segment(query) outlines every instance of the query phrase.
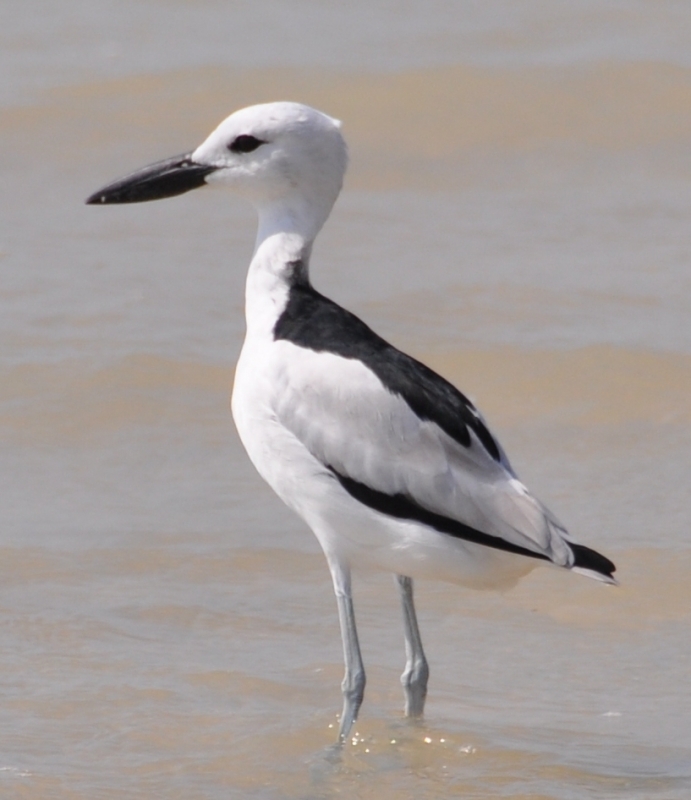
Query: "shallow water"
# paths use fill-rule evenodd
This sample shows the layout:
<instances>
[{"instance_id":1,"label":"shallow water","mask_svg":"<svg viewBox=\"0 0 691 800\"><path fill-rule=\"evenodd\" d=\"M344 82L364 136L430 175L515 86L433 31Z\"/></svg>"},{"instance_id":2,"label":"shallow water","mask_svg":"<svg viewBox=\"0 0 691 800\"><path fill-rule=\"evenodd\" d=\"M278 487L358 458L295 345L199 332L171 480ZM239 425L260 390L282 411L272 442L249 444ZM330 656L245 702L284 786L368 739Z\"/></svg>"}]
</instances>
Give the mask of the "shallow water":
<instances>
[{"instance_id":1,"label":"shallow water","mask_svg":"<svg viewBox=\"0 0 691 800\"><path fill-rule=\"evenodd\" d=\"M11 2L0 36L1 229L0 234L0 472L4 492L0 515L0 796L11 798L377 798L400 797L687 799L691 791L690 617L691 291L691 11L678 2L558 3L313 4L181 2L70 2L54 13ZM615 559L621 584L616 590L554 570L538 570L504 596L421 582L416 593L432 677L425 723L405 725L398 677L404 661L396 591L386 575L358 575L355 598L369 680L361 720L339 760L331 751L340 704L341 652L329 576L315 540L253 474L228 415L232 369L243 335L242 291L253 240L253 212L234 199L208 189L164 203L97 209L84 207L83 197L120 173L195 145L224 114L244 104L287 97L316 105L343 119L352 162L344 193L315 249L312 275L317 286L366 318L375 328L458 383L483 409L523 478L581 540Z\"/></svg>"}]
</instances>

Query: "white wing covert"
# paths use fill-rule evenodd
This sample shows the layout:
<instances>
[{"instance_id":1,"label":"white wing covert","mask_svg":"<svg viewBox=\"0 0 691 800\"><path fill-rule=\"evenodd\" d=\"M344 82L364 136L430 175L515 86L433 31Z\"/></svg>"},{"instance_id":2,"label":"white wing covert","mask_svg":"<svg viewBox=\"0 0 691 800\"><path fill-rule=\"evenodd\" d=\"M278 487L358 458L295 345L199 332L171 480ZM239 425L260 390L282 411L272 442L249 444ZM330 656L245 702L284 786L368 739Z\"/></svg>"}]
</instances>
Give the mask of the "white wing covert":
<instances>
[{"instance_id":1,"label":"white wing covert","mask_svg":"<svg viewBox=\"0 0 691 800\"><path fill-rule=\"evenodd\" d=\"M299 348L290 353L290 374L284 373L280 392L275 399L276 418L352 492L384 504L398 498L398 508L403 503L424 522L427 516L441 531L437 517L466 526L491 541L547 558L564 567L573 564L573 553L566 543L567 532L515 476L508 461L472 404L447 382L427 368L388 346L398 357L406 360L409 387L390 387L363 361L328 352Z\"/></svg>"}]
</instances>

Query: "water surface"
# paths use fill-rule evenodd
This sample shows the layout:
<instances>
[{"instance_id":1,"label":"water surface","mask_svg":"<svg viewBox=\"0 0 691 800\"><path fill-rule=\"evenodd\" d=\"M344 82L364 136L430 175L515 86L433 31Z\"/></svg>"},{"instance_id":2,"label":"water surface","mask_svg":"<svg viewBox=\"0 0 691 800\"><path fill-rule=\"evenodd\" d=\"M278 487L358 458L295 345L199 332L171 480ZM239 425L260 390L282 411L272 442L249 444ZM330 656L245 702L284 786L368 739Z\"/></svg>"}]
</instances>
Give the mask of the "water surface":
<instances>
[{"instance_id":1,"label":"water surface","mask_svg":"<svg viewBox=\"0 0 691 800\"><path fill-rule=\"evenodd\" d=\"M51 12L9 2L1 36L0 422L3 501L0 511L0 796L11 798L438 798L603 798L685 800L691 791L691 697L688 690L691 571L689 477L691 473L691 238L691 12L680 3L503 3L365 4L165 2L70 2ZM622 585L614 590L560 571L538 570L504 596L421 582L416 591L432 676L425 723L405 725L398 677L404 660L396 592L387 575L358 575L355 598L369 680L362 716L338 763L328 757L340 706L341 652L328 569L310 532L288 514L252 471L228 415L232 369L243 338L242 293L254 235L251 209L210 189L158 204L100 209L83 206L83 198L107 181L149 161L192 148L228 112L247 103L286 98L309 102L342 119L352 158L345 190L314 251L313 281L388 337L457 382L483 409L523 478L580 539L614 558Z\"/></svg>"}]
</instances>

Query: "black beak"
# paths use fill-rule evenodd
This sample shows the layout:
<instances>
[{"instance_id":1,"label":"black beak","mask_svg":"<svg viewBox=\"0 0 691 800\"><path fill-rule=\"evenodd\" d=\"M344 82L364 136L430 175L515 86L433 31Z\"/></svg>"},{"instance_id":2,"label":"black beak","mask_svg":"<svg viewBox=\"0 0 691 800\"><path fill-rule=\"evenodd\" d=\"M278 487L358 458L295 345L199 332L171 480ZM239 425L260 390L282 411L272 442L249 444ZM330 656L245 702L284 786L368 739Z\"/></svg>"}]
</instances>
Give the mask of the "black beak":
<instances>
[{"instance_id":1,"label":"black beak","mask_svg":"<svg viewBox=\"0 0 691 800\"><path fill-rule=\"evenodd\" d=\"M104 187L93 194L86 200L86 204L117 204L150 201L175 196L205 185L205 177L215 171L217 167L194 163L189 153L161 161L141 169Z\"/></svg>"}]
</instances>

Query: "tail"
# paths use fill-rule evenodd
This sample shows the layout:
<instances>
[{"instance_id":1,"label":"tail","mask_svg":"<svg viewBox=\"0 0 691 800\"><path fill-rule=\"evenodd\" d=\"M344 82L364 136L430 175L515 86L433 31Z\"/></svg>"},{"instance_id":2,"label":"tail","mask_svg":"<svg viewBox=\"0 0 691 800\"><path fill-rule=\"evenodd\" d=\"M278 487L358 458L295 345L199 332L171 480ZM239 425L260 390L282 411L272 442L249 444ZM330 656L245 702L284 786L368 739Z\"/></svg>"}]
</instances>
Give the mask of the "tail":
<instances>
[{"instance_id":1,"label":"tail","mask_svg":"<svg viewBox=\"0 0 691 800\"><path fill-rule=\"evenodd\" d=\"M567 542L574 555L574 563L571 568L573 571L591 578L613 585L618 585L618 581L612 576L616 569L615 564L607 558L599 553L585 546L571 542Z\"/></svg>"}]
</instances>

